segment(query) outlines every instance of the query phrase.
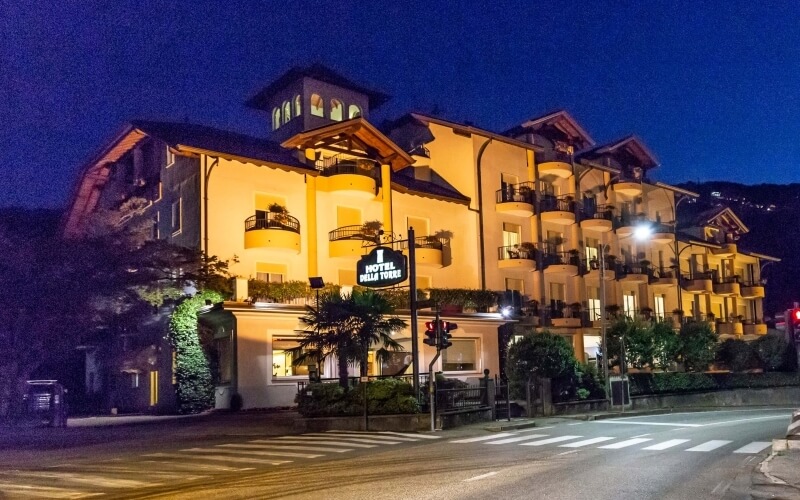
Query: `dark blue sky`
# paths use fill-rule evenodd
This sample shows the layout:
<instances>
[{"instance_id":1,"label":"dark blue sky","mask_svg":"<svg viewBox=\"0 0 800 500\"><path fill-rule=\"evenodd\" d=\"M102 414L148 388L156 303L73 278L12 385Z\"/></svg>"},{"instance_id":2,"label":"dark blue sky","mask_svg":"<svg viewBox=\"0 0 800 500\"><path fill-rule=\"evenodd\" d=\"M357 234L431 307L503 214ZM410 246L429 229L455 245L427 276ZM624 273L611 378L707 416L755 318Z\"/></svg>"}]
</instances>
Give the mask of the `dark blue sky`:
<instances>
[{"instance_id":1,"label":"dark blue sky","mask_svg":"<svg viewBox=\"0 0 800 500\"><path fill-rule=\"evenodd\" d=\"M185 120L256 134L265 134L268 118L243 107L244 100L291 66L322 62L357 80L394 96L373 118L376 122L409 111L429 112L436 106L448 118L499 131L554 109L566 108L599 143L633 132L641 136L663 163L654 176L668 182L721 179L750 183L799 181L800 136L800 2L703 2L429 1L177 1L147 0L108 2L69 0L60 2L4 2L0 8L0 206L14 205L58 207L66 203L80 165L127 120L135 118Z\"/></svg>"}]
</instances>

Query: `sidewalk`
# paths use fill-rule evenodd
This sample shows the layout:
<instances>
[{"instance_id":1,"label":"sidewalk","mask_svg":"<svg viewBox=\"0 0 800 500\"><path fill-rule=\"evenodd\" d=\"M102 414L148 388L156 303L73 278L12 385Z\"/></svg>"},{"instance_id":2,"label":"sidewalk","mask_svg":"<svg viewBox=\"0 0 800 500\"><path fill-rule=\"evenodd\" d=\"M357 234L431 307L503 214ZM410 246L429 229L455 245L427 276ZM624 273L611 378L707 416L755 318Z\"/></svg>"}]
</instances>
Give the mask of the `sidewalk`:
<instances>
[{"instance_id":1,"label":"sidewalk","mask_svg":"<svg viewBox=\"0 0 800 500\"><path fill-rule=\"evenodd\" d=\"M787 438L774 440L771 455L759 465L758 472L753 474L751 495L755 498L775 498L800 500L800 410L796 410L793 414L792 421L787 430Z\"/></svg>"}]
</instances>

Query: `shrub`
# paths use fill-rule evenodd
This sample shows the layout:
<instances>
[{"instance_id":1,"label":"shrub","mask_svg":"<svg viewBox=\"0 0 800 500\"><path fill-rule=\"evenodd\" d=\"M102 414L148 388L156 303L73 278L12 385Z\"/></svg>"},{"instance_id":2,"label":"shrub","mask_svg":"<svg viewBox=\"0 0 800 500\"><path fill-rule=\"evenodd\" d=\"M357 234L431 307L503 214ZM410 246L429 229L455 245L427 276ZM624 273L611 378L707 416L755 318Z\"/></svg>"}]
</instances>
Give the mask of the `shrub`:
<instances>
[{"instance_id":1,"label":"shrub","mask_svg":"<svg viewBox=\"0 0 800 500\"><path fill-rule=\"evenodd\" d=\"M540 333L528 333L508 348L507 374L512 394L519 398L524 397L525 385L535 378L550 378L552 382L553 396L556 401L570 399L574 394L577 379L576 372L577 363L572 347L562 336L545 332Z\"/></svg>"},{"instance_id":2,"label":"shrub","mask_svg":"<svg viewBox=\"0 0 800 500\"><path fill-rule=\"evenodd\" d=\"M750 388L757 388L795 386L800 385L800 374L793 373L678 373L642 373L629 375L631 395L661 394L694 392Z\"/></svg>"},{"instance_id":3,"label":"shrub","mask_svg":"<svg viewBox=\"0 0 800 500\"><path fill-rule=\"evenodd\" d=\"M727 339L718 346L716 359L727 367L732 371L739 372L757 367L758 361L755 350L750 343L740 339Z\"/></svg>"},{"instance_id":4,"label":"shrub","mask_svg":"<svg viewBox=\"0 0 800 500\"><path fill-rule=\"evenodd\" d=\"M680 339L680 356L687 371L704 371L715 358L717 343L717 337L707 322L685 322L681 327L679 335Z\"/></svg>"},{"instance_id":5,"label":"shrub","mask_svg":"<svg viewBox=\"0 0 800 500\"><path fill-rule=\"evenodd\" d=\"M796 356L794 346L787 342L783 334L769 334L759 338L752 343L753 348L759 361L761 367L766 371L788 371L794 369L792 357Z\"/></svg>"},{"instance_id":6,"label":"shrub","mask_svg":"<svg viewBox=\"0 0 800 500\"><path fill-rule=\"evenodd\" d=\"M307 386L306 390L298 394L295 400L298 404L298 412L305 417L347 416L364 414L364 386L360 383L346 393L339 384L332 384L314 383ZM419 413L419 405L413 394L413 387L404 381L396 379L384 379L368 382L367 387L368 413L371 415Z\"/></svg>"},{"instance_id":7,"label":"shrub","mask_svg":"<svg viewBox=\"0 0 800 500\"><path fill-rule=\"evenodd\" d=\"M666 371L672 363L676 361L680 348L680 338L673 328L671 322L667 321L658 321L653 323L652 327L653 345L654 349L653 356L654 366Z\"/></svg>"}]
</instances>

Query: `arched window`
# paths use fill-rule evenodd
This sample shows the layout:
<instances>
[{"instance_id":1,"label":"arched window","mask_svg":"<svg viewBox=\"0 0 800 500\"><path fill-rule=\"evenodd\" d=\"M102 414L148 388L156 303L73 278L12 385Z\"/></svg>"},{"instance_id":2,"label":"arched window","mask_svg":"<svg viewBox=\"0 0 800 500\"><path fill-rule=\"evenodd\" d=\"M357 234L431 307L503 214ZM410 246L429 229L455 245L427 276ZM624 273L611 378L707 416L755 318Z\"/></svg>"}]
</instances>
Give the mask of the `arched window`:
<instances>
[{"instance_id":1,"label":"arched window","mask_svg":"<svg viewBox=\"0 0 800 500\"><path fill-rule=\"evenodd\" d=\"M349 119L360 117L362 114L361 110L359 106L354 104L349 105L348 114Z\"/></svg>"},{"instance_id":2,"label":"arched window","mask_svg":"<svg viewBox=\"0 0 800 500\"><path fill-rule=\"evenodd\" d=\"M281 123L280 115L281 115L279 107L275 107L273 110L272 115L272 130L276 130L280 127Z\"/></svg>"},{"instance_id":3,"label":"arched window","mask_svg":"<svg viewBox=\"0 0 800 500\"><path fill-rule=\"evenodd\" d=\"M302 110L301 99L300 95L296 95L294 98L294 115L295 117L303 115L302 114Z\"/></svg>"},{"instance_id":4,"label":"arched window","mask_svg":"<svg viewBox=\"0 0 800 500\"><path fill-rule=\"evenodd\" d=\"M342 102L336 99L332 99L330 105L330 119L336 121L341 121L343 117L343 106Z\"/></svg>"},{"instance_id":5,"label":"arched window","mask_svg":"<svg viewBox=\"0 0 800 500\"><path fill-rule=\"evenodd\" d=\"M288 100L283 103L283 124L287 123L291 120L292 116L291 111L291 104Z\"/></svg>"},{"instance_id":6,"label":"arched window","mask_svg":"<svg viewBox=\"0 0 800 500\"><path fill-rule=\"evenodd\" d=\"M324 101L319 94L312 94L310 101L311 106L310 111L311 109L311 115L322 117L324 116Z\"/></svg>"}]
</instances>

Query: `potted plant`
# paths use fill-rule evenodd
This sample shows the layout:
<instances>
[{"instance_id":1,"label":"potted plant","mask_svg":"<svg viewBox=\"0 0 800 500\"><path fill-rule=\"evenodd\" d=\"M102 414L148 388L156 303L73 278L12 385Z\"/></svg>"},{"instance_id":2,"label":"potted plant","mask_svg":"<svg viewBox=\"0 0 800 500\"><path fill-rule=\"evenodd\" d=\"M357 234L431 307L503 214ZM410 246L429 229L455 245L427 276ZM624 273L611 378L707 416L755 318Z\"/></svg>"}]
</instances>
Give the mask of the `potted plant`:
<instances>
[{"instance_id":1,"label":"potted plant","mask_svg":"<svg viewBox=\"0 0 800 500\"><path fill-rule=\"evenodd\" d=\"M577 249L571 249L568 251L569 257L569 261L570 265L579 266L580 264L580 251Z\"/></svg>"},{"instance_id":2,"label":"potted plant","mask_svg":"<svg viewBox=\"0 0 800 500\"><path fill-rule=\"evenodd\" d=\"M606 313L612 317L612 318L616 318L618 315L620 310L620 306L615 304L610 304L605 307Z\"/></svg>"},{"instance_id":3,"label":"potted plant","mask_svg":"<svg viewBox=\"0 0 800 500\"><path fill-rule=\"evenodd\" d=\"M579 302L574 302L569 305L570 312L572 318L579 318L582 307L582 304Z\"/></svg>"},{"instance_id":4,"label":"potted plant","mask_svg":"<svg viewBox=\"0 0 800 500\"><path fill-rule=\"evenodd\" d=\"M371 237L377 237L382 229L383 223L378 220L373 220L371 221L367 221L362 224L361 229L362 233L366 236Z\"/></svg>"},{"instance_id":5,"label":"potted plant","mask_svg":"<svg viewBox=\"0 0 800 500\"><path fill-rule=\"evenodd\" d=\"M650 320L652 319L653 309L648 307L645 307L640 310L640 312L642 316L645 320Z\"/></svg>"},{"instance_id":6,"label":"potted plant","mask_svg":"<svg viewBox=\"0 0 800 500\"><path fill-rule=\"evenodd\" d=\"M271 215L270 219L282 225L288 221L288 211L286 207L278 203L271 203L268 207L268 211Z\"/></svg>"},{"instance_id":7,"label":"potted plant","mask_svg":"<svg viewBox=\"0 0 800 500\"><path fill-rule=\"evenodd\" d=\"M523 242L519 244L520 258L535 259L536 247L534 243L528 242Z\"/></svg>"}]
</instances>

